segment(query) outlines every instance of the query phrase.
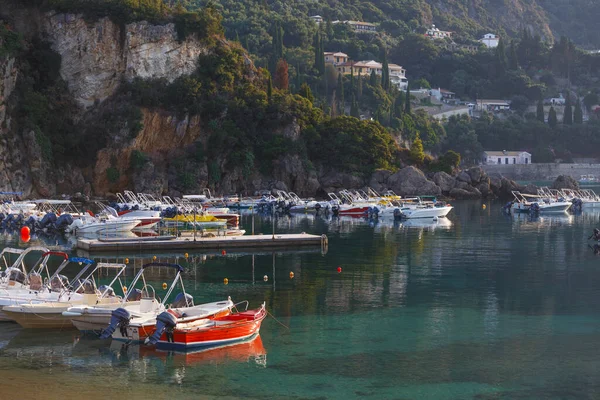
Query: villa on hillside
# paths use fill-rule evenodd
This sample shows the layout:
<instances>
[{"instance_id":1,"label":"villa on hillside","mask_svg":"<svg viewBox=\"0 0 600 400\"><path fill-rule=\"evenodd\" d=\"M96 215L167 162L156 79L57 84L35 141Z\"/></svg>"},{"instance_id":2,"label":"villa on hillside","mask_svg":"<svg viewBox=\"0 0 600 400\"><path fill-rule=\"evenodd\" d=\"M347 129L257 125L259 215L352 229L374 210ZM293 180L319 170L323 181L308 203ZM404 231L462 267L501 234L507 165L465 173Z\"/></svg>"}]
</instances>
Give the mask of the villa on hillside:
<instances>
[{"instance_id":1,"label":"villa on hillside","mask_svg":"<svg viewBox=\"0 0 600 400\"><path fill-rule=\"evenodd\" d=\"M335 21L331 22L334 24L338 24L341 23L349 25L356 33L373 33L377 31L376 25L375 25L371 23L359 21L352 21L348 20L350 21Z\"/></svg>"},{"instance_id":2,"label":"villa on hillside","mask_svg":"<svg viewBox=\"0 0 600 400\"><path fill-rule=\"evenodd\" d=\"M455 99L455 93L444 89L439 88L437 89L432 89L429 91L429 95L437 99L438 101L443 102L443 101L447 102L451 100Z\"/></svg>"},{"instance_id":3,"label":"villa on hillside","mask_svg":"<svg viewBox=\"0 0 600 400\"><path fill-rule=\"evenodd\" d=\"M484 164L503 164L507 165L512 164L530 164L531 160L532 154L524 151L508 151L505 150L501 151L485 151L482 162Z\"/></svg>"},{"instance_id":4,"label":"villa on hillside","mask_svg":"<svg viewBox=\"0 0 600 400\"><path fill-rule=\"evenodd\" d=\"M374 60L367 60L363 61L359 61L355 62L351 61L336 65L337 71L342 74L347 75L353 74L363 76L370 76L373 71L380 76L383 70L383 64ZM406 70L397 64L388 64L390 78L390 82L403 91L408 85L408 81L406 77Z\"/></svg>"},{"instance_id":5,"label":"villa on hillside","mask_svg":"<svg viewBox=\"0 0 600 400\"><path fill-rule=\"evenodd\" d=\"M484 35L482 39L478 40L482 43L487 47L490 48L495 48L498 46L500 38L497 35L490 33Z\"/></svg>"},{"instance_id":6,"label":"villa on hillside","mask_svg":"<svg viewBox=\"0 0 600 400\"><path fill-rule=\"evenodd\" d=\"M438 39L451 38L452 34L452 32L448 31L443 31L439 29L433 24L431 28L426 31L425 36L426 36L432 39Z\"/></svg>"},{"instance_id":7,"label":"villa on hillside","mask_svg":"<svg viewBox=\"0 0 600 400\"><path fill-rule=\"evenodd\" d=\"M503 100L477 100L476 105L476 110L479 111L497 112L502 111L506 111L510 110L510 102Z\"/></svg>"},{"instance_id":8,"label":"villa on hillside","mask_svg":"<svg viewBox=\"0 0 600 400\"><path fill-rule=\"evenodd\" d=\"M325 63L329 63L334 65L335 66L346 63L350 60L347 54L340 52L324 52L324 55Z\"/></svg>"}]
</instances>

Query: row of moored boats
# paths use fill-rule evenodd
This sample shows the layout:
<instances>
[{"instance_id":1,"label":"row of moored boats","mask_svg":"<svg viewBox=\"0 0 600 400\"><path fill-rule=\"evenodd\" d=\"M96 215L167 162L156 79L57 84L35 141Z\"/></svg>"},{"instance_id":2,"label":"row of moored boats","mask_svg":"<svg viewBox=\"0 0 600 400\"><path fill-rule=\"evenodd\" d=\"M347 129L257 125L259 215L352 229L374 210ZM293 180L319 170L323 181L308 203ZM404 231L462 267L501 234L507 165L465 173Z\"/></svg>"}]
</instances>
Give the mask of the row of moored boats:
<instances>
[{"instance_id":1,"label":"row of moored boats","mask_svg":"<svg viewBox=\"0 0 600 400\"><path fill-rule=\"evenodd\" d=\"M565 213L570 209L577 211L600 208L600 196L590 189L582 189L578 190L564 189L561 190L545 187L538 189L537 194L524 194L518 191L512 191L514 199L503 207L507 212L536 214L537 213Z\"/></svg>"},{"instance_id":2,"label":"row of moored boats","mask_svg":"<svg viewBox=\"0 0 600 400\"><path fill-rule=\"evenodd\" d=\"M0 321L13 321L28 329L64 329L73 328L107 339L142 343L160 348L182 349L217 347L251 339L258 335L261 324L267 314L264 302L259 308L248 310L248 302L234 304L230 298L211 303L195 304L194 298L185 291L182 277L183 267L177 264L153 263L142 265L129 284L125 284L128 268L126 264L110 263L100 263L84 258L70 258L66 253L51 251L42 247L30 247L25 250L5 248L0 255L0 259L4 264L0 277ZM151 284L159 277L165 277L165 270L170 274L170 283L165 282L156 288ZM30 266L26 266L25 259L39 254L37 261ZM69 278L66 271L74 271L74 276ZM6 261L12 258L17 258L11 265ZM59 265L53 268L49 265Z\"/></svg>"}]
</instances>

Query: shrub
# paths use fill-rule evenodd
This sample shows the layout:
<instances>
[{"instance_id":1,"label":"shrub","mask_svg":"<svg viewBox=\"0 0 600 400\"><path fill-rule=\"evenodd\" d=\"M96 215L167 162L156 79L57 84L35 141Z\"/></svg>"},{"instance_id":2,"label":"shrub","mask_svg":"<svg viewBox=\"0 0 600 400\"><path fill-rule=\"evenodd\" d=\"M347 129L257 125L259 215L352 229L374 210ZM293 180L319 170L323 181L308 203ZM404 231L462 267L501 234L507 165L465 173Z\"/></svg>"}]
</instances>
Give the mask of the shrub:
<instances>
[{"instance_id":1,"label":"shrub","mask_svg":"<svg viewBox=\"0 0 600 400\"><path fill-rule=\"evenodd\" d=\"M119 180L120 176L120 174L119 170L115 167L108 167L106 171L106 175L109 182L114 184L115 183Z\"/></svg>"}]
</instances>

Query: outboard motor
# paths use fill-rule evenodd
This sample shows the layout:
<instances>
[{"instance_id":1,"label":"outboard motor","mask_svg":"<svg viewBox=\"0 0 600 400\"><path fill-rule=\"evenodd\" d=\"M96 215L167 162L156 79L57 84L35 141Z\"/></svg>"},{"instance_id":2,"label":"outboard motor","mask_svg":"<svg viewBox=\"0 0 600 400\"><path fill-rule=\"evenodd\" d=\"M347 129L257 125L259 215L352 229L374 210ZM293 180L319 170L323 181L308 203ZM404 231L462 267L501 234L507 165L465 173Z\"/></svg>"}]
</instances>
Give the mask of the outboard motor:
<instances>
[{"instance_id":1,"label":"outboard motor","mask_svg":"<svg viewBox=\"0 0 600 400\"><path fill-rule=\"evenodd\" d=\"M136 301L140 301L142 297L142 292L141 290L136 288L137 289L132 289L132 290L128 292L126 300L127 302Z\"/></svg>"},{"instance_id":2,"label":"outboard motor","mask_svg":"<svg viewBox=\"0 0 600 400\"><path fill-rule=\"evenodd\" d=\"M394 219L398 220L401 219L402 215L401 209L395 208L393 212L394 218Z\"/></svg>"},{"instance_id":3,"label":"outboard motor","mask_svg":"<svg viewBox=\"0 0 600 400\"><path fill-rule=\"evenodd\" d=\"M13 224L16 226L21 226L24 218L22 214L17 214L14 218L13 220Z\"/></svg>"},{"instance_id":4,"label":"outboard motor","mask_svg":"<svg viewBox=\"0 0 600 400\"><path fill-rule=\"evenodd\" d=\"M111 287L107 285L101 285L98 289L101 294L104 294L105 297L114 297L115 295L114 289Z\"/></svg>"},{"instance_id":5,"label":"outboard motor","mask_svg":"<svg viewBox=\"0 0 600 400\"><path fill-rule=\"evenodd\" d=\"M318 202L315 206L315 210L317 215L319 215L321 208L321 204L319 203Z\"/></svg>"},{"instance_id":6,"label":"outboard motor","mask_svg":"<svg viewBox=\"0 0 600 400\"><path fill-rule=\"evenodd\" d=\"M39 225L40 229L45 229L48 225L53 224L56 222L57 218L56 214L50 212L46 214L45 214L43 218L39 221Z\"/></svg>"},{"instance_id":7,"label":"outboard motor","mask_svg":"<svg viewBox=\"0 0 600 400\"><path fill-rule=\"evenodd\" d=\"M179 293L171 304L171 308L177 308L190 307L194 305L193 297L189 294L185 293Z\"/></svg>"},{"instance_id":8,"label":"outboard motor","mask_svg":"<svg viewBox=\"0 0 600 400\"><path fill-rule=\"evenodd\" d=\"M339 214L339 206L337 205L333 205L331 209L332 213L334 216L338 216Z\"/></svg>"},{"instance_id":9,"label":"outboard motor","mask_svg":"<svg viewBox=\"0 0 600 400\"><path fill-rule=\"evenodd\" d=\"M502 209L503 209L504 212L506 212L510 213L511 208L512 208L513 203L514 202L510 201L504 205Z\"/></svg>"},{"instance_id":10,"label":"outboard motor","mask_svg":"<svg viewBox=\"0 0 600 400\"><path fill-rule=\"evenodd\" d=\"M73 219L71 215L69 214L62 214L61 216L57 218L56 223L55 221L53 225L56 230L62 231L72 224L73 223Z\"/></svg>"},{"instance_id":11,"label":"outboard motor","mask_svg":"<svg viewBox=\"0 0 600 400\"><path fill-rule=\"evenodd\" d=\"M25 222L25 226L26 225L32 228L36 228L35 227L37 221L35 217L34 216L30 216Z\"/></svg>"},{"instance_id":12,"label":"outboard motor","mask_svg":"<svg viewBox=\"0 0 600 400\"><path fill-rule=\"evenodd\" d=\"M530 211L533 213L538 213L540 209L538 203L533 203L530 208Z\"/></svg>"},{"instance_id":13,"label":"outboard motor","mask_svg":"<svg viewBox=\"0 0 600 400\"><path fill-rule=\"evenodd\" d=\"M123 337L127 337L127 328L131 319L131 315L129 311L123 308L118 308L113 310L111 314L111 319L108 327L102 330L100 335L100 339L106 339L111 338L117 328L119 328L120 332Z\"/></svg>"},{"instance_id":14,"label":"outboard motor","mask_svg":"<svg viewBox=\"0 0 600 400\"><path fill-rule=\"evenodd\" d=\"M173 330L177 324L177 320L172 314L166 311L158 315L156 325L156 329L152 336L146 339L145 344L148 345L155 345L161 338L162 334L166 332L167 339L168 343L173 341Z\"/></svg>"}]
</instances>

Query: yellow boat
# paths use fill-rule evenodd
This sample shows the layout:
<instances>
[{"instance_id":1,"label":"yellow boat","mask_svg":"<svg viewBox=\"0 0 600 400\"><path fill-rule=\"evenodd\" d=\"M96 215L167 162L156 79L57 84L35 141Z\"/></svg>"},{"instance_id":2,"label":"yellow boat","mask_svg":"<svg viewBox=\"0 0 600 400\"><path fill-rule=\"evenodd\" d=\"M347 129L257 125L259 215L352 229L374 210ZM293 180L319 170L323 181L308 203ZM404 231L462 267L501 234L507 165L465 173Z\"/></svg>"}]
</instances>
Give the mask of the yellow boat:
<instances>
[{"instance_id":1,"label":"yellow boat","mask_svg":"<svg viewBox=\"0 0 600 400\"><path fill-rule=\"evenodd\" d=\"M227 224L227 220L217 218L214 216L209 214L203 215L181 214L183 215L178 215L172 218L163 218L164 223L168 227L184 227L189 224L194 224L195 221L196 227L207 228L218 228L222 227L225 228Z\"/></svg>"}]
</instances>

